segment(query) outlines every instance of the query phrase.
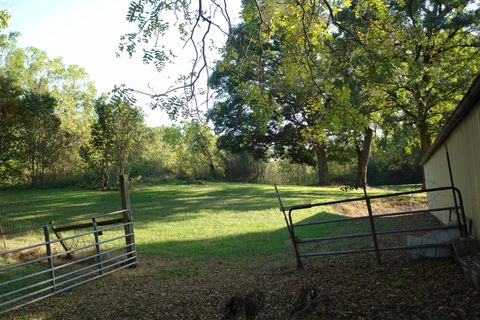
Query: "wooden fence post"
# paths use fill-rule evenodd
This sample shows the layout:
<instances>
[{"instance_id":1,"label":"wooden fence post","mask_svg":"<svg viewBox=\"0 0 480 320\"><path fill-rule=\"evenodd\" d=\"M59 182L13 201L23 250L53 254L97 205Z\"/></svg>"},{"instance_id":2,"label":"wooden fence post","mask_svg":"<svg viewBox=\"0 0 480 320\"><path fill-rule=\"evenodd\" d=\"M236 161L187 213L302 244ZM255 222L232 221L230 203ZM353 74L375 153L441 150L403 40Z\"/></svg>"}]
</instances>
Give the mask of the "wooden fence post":
<instances>
[{"instance_id":1,"label":"wooden fence post","mask_svg":"<svg viewBox=\"0 0 480 320\"><path fill-rule=\"evenodd\" d=\"M119 176L121 197L121 201L122 209L126 211L123 213L124 223L129 223L124 226L125 235L128 255L127 256L126 264L136 262L136 254L133 252L136 251L134 234L133 221L131 209L130 195L128 183L128 175L123 174ZM131 267L136 267L136 263L130 266Z\"/></svg>"}]
</instances>

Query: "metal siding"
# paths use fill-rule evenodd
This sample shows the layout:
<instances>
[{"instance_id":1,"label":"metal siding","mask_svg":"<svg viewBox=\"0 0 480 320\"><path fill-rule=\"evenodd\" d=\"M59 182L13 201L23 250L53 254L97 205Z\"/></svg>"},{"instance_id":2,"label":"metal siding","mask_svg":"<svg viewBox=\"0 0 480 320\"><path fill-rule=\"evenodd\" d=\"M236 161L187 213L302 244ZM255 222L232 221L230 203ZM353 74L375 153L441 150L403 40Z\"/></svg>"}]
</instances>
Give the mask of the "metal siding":
<instances>
[{"instance_id":1,"label":"metal siding","mask_svg":"<svg viewBox=\"0 0 480 320\"><path fill-rule=\"evenodd\" d=\"M433 188L446 186L450 185L448 175L448 171L444 170L447 166L447 162L445 156L443 152L438 152L433 155L424 167L425 168L426 186L428 188ZM451 192L443 191L442 192L428 193L428 200L430 208L434 209L449 206L451 203ZM443 222L448 222L448 212L439 212L434 214L437 218Z\"/></svg>"},{"instance_id":2,"label":"metal siding","mask_svg":"<svg viewBox=\"0 0 480 320\"><path fill-rule=\"evenodd\" d=\"M448 146L452 167L455 186L459 188L463 197L466 215L473 219L476 229L480 231L480 203L479 199L480 191L480 101L476 105L467 116L452 132L445 142ZM427 188L450 186L450 181L446 159L445 150L443 147L438 149L424 165L426 182ZM452 198L451 194L446 191L441 194L429 195L428 198L430 208L437 208L451 204ZM448 222L448 213L444 213L435 214L442 222Z\"/></svg>"}]
</instances>

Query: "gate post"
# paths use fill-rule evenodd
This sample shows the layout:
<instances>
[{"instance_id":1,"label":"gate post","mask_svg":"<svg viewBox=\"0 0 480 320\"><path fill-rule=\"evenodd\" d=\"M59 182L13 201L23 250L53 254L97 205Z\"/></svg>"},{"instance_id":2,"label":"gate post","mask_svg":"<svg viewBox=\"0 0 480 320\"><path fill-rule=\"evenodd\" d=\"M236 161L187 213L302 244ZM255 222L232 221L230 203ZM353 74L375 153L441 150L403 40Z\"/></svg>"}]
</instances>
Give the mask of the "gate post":
<instances>
[{"instance_id":1,"label":"gate post","mask_svg":"<svg viewBox=\"0 0 480 320\"><path fill-rule=\"evenodd\" d=\"M366 201L369 219L372 236L374 246L377 260L378 264L381 264L381 260L378 242L376 231L375 224L372 211L370 198L366 195Z\"/></svg>"},{"instance_id":2,"label":"gate post","mask_svg":"<svg viewBox=\"0 0 480 320\"><path fill-rule=\"evenodd\" d=\"M124 228L126 243L127 256L126 264L136 262L136 254L133 252L136 251L135 244L134 232L132 215L131 208L130 195L128 183L128 175L123 174L119 176L121 197L121 201L122 209L126 211L123 212L123 218ZM130 266L131 268L136 267L136 263Z\"/></svg>"}]
</instances>

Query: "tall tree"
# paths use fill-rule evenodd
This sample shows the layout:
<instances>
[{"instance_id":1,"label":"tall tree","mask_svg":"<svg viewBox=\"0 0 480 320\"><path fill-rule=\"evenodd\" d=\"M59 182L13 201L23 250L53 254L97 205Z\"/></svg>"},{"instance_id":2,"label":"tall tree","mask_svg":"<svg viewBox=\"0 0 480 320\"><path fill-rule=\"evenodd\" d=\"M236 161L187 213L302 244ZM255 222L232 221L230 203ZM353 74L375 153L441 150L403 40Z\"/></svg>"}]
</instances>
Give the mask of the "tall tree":
<instances>
[{"instance_id":1,"label":"tall tree","mask_svg":"<svg viewBox=\"0 0 480 320\"><path fill-rule=\"evenodd\" d=\"M218 93L219 100L211 111L210 116L220 137L219 142L221 147L237 153L248 151L258 158L270 157L272 151L278 156L284 156L301 163L318 164L319 183L324 184L328 177L325 149L319 141L315 141L313 131L307 131L307 123L313 124L317 115L309 115L313 108L308 107L317 102L314 97L317 93L308 77L301 77L307 71L293 61L284 58L280 49L281 43L276 39L270 43L266 41L252 41L251 32L256 32L256 23L244 24L236 27L230 40L226 45L223 60L219 62L210 80L210 84ZM317 162L313 159L317 155Z\"/></svg>"},{"instance_id":2,"label":"tall tree","mask_svg":"<svg viewBox=\"0 0 480 320\"><path fill-rule=\"evenodd\" d=\"M49 58L46 53L38 49L31 47L25 49L17 47L15 36L6 39L0 47L0 71L9 77L15 85L24 91L34 92L38 94L50 94L56 101L54 113L60 120L63 142L65 146L61 149L62 153L48 169L52 178L57 175L79 174L82 162L79 153L80 147L88 142L90 133L89 128L93 118L93 104L96 93L93 83L88 79L88 75L84 69L74 65L66 67L61 58Z\"/></svg>"},{"instance_id":3,"label":"tall tree","mask_svg":"<svg viewBox=\"0 0 480 320\"><path fill-rule=\"evenodd\" d=\"M218 160L216 156L216 138L210 128L198 122L191 122L184 125L183 130L184 134L185 156L188 172L188 178L193 179L204 177L218 177L219 171Z\"/></svg>"},{"instance_id":4,"label":"tall tree","mask_svg":"<svg viewBox=\"0 0 480 320\"><path fill-rule=\"evenodd\" d=\"M0 77L0 185L5 185L13 183L17 181L20 174L22 163L20 156L19 127L19 123L18 118L20 98L22 91L17 87L16 87L11 79L7 77Z\"/></svg>"},{"instance_id":5,"label":"tall tree","mask_svg":"<svg viewBox=\"0 0 480 320\"><path fill-rule=\"evenodd\" d=\"M23 149L22 152L28 165L28 169L32 187L45 183L45 176L49 168L58 158L62 145L63 145L60 133L60 119L54 113L56 100L48 94L40 94L33 92L27 92L22 97L18 116L20 124L20 140Z\"/></svg>"},{"instance_id":6,"label":"tall tree","mask_svg":"<svg viewBox=\"0 0 480 320\"><path fill-rule=\"evenodd\" d=\"M371 78L385 94L385 99L388 104L387 113L397 113L417 129L423 156L426 153L446 119L466 90L475 74L480 71L480 8L476 2L467 0L457 1L440 1L419 0L397 1L393 0L381 2L372 7L362 2L352 2L352 9L357 18L351 28L366 48L377 76ZM365 24L370 27L370 32L358 32L364 29Z\"/></svg>"},{"instance_id":7,"label":"tall tree","mask_svg":"<svg viewBox=\"0 0 480 320\"><path fill-rule=\"evenodd\" d=\"M319 90L315 93L322 97L316 101L328 101L333 108L338 108L338 93L345 92L344 87L350 87L350 110L365 120L362 126L354 128L358 165L358 180L366 181L366 169L371 148L372 124L392 113L404 123L412 126L417 130L422 152L426 153L439 129L464 93L474 75L480 70L479 53L480 45L479 36L480 10L477 1L469 0L430 1L426 0L308 1L289 0L283 1L267 1L247 0L242 2L243 6L242 17L245 23L251 22L252 28L249 32L247 48L256 42L281 40L283 53L290 58L290 67L302 65L311 76L311 83ZM138 24L138 32L127 35L122 44L126 51L133 52L139 42L150 43L162 59L157 58L147 50L145 54L151 56L147 60L165 62L166 50L159 47L154 39L163 35L170 26L162 15L169 11L178 14L186 19L177 25L185 41L192 44L198 51L193 65L195 72L191 72L189 86L199 80L199 73L208 71L207 64L201 63L208 52L206 42L211 28L221 28L219 21L226 22L229 28L228 36L231 42L236 35L232 32L226 2L211 0L200 0L193 5L189 2L156 0L152 1L134 1L130 8L128 19ZM323 136L342 134L341 120L329 117L325 120L308 124L302 135L319 140ZM343 40L350 56L350 63L339 63L343 71L331 66L341 61L335 55L339 50L327 51L325 47L336 47L337 40ZM347 83L339 84L338 78L349 79L357 78L354 87ZM266 81L260 77L250 83L251 88ZM249 63L232 57L241 69ZM257 56L264 58L263 54L268 51L261 44ZM258 66L260 76L270 70ZM324 126L333 121L336 131ZM244 86L251 93L264 92ZM263 142L258 139L259 149L265 149ZM187 90L191 98L196 90ZM282 77L268 81L284 81ZM255 55L250 55L253 61L257 61ZM269 105L263 104L268 113ZM200 26L206 26L203 33ZM373 112L375 117L368 116Z\"/></svg>"},{"instance_id":8,"label":"tall tree","mask_svg":"<svg viewBox=\"0 0 480 320\"><path fill-rule=\"evenodd\" d=\"M139 157L141 154L146 133L146 127L143 121L143 114L139 108L132 106L129 102L118 97L113 97L108 101L108 97L104 96L95 101L95 112L97 116L91 128L91 138L88 146L82 149L82 156L85 161L96 173L101 182L102 187L106 189L111 188L111 176L116 166L117 171L114 173L121 174L126 173L127 167L135 157Z\"/></svg>"}]
</instances>

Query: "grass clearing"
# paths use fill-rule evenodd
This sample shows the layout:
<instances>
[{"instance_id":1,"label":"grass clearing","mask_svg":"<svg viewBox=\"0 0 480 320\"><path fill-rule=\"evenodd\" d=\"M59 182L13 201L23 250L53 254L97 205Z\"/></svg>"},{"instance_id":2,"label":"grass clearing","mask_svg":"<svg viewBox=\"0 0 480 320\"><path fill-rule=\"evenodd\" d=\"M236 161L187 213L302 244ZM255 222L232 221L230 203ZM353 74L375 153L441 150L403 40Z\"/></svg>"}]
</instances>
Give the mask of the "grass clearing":
<instances>
[{"instance_id":1,"label":"grass clearing","mask_svg":"<svg viewBox=\"0 0 480 320\"><path fill-rule=\"evenodd\" d=\"M393 311L393 318L411 318L409 312L402 317L404 310L397 300L403 293L414 305L418 300L411 292L412 286L422 282L424 277L418 270L426 270L430 283L425 285L422 294L429 290L439 291L433 301L448 297L439 287L451 288L453 283L464 283L455 265L448 261L439 262L423 261L404 267L400 256L377 267L373 255L309 260L309 272L297 273L287 230L272 186L235 183L209 182L205 185L186 185L178 180L164 184L144 186L131 194L135 225L139 265L137 269L122 271L20 310L8 316L9 319L163 319L222 319L225 301L234 294L258 289L266 292L267 298L262 319L286 319L296 290L300 285L314 284L326 291L335 301L335 305L318 310L328 319L368 318L382 302L364 302L361 293L366 287L378 293L373 296L382 297L398 308ZM50 189L0 193L0 205L3 209L1 217L30 223L43 224L51 220L58 222L118 210L120 206L119 192L106 192L75 189ZM361 189L346 193L335 187L280 186L280 192L285 205L329 201L362 196ZM293 213L295 222L362 214L366 213L364 202L347 206L334 206L308 209ZM303 228L301 237L341 234L368 230L368 223L347 224L340 223ZM417 195L397 201L398 205L406 207L424 204L425 199ZM393 189L368 189L371 195L415 189L419 186L405 186ZM16 246L35 239L25 237L17 240L7 239L9 246ZM392 211L399 207L378 202L373 209ZM390 227L398 221L384 219L378 229ZM463 303L446 307L445 312L459 312L456 308L463 308ZM352 242L356 246L371 245L367 240ZM315 250L336 249L329 247L316 246ZM390 307L380 313L389 316ZM447 278L445 284L434 283ZM319 313L312 315L313 319L321 317ZM437 268L437 274L428 271ZM444 312L434 309L437 315Z\"/></svg>"},{"instance_id":2,"label":"grass clearing","mask_svg":"<svg viewBox=\"0 0 480 320\"><path fill-rule=\"evenodd\" d=\"M215 182L209 182L205 185L187 185L180 181L174 181L169 183L146 186L132 192L131 196L135 225L137 246L140 254L187 258L194 260L200 260L212 257L223 258L253 256L278 253L286 250L284 242L289 236L272 186L268 185ZM2 216L6 219L38 225L47 223L52 220L57 222L119 210L120 204L119 192L92 191L79 189L49 189L43 190L8 192L0 193L0 205L3 209ZM337 187L280 186L280 192L285 205L337 200L343 198L363 196L361 190L345 193ZM294 213L295 221L331 217L335 208L329 207L298 211ZM308 229L307 234L328 233L335 230L328 226L319 226ZM385 193L382 189L370 188L369 193L374 194ZM404 186L403 190L411 188L417 186ZM364 211L363 202L358 209Z\"/></svg>"}]
</instances>

